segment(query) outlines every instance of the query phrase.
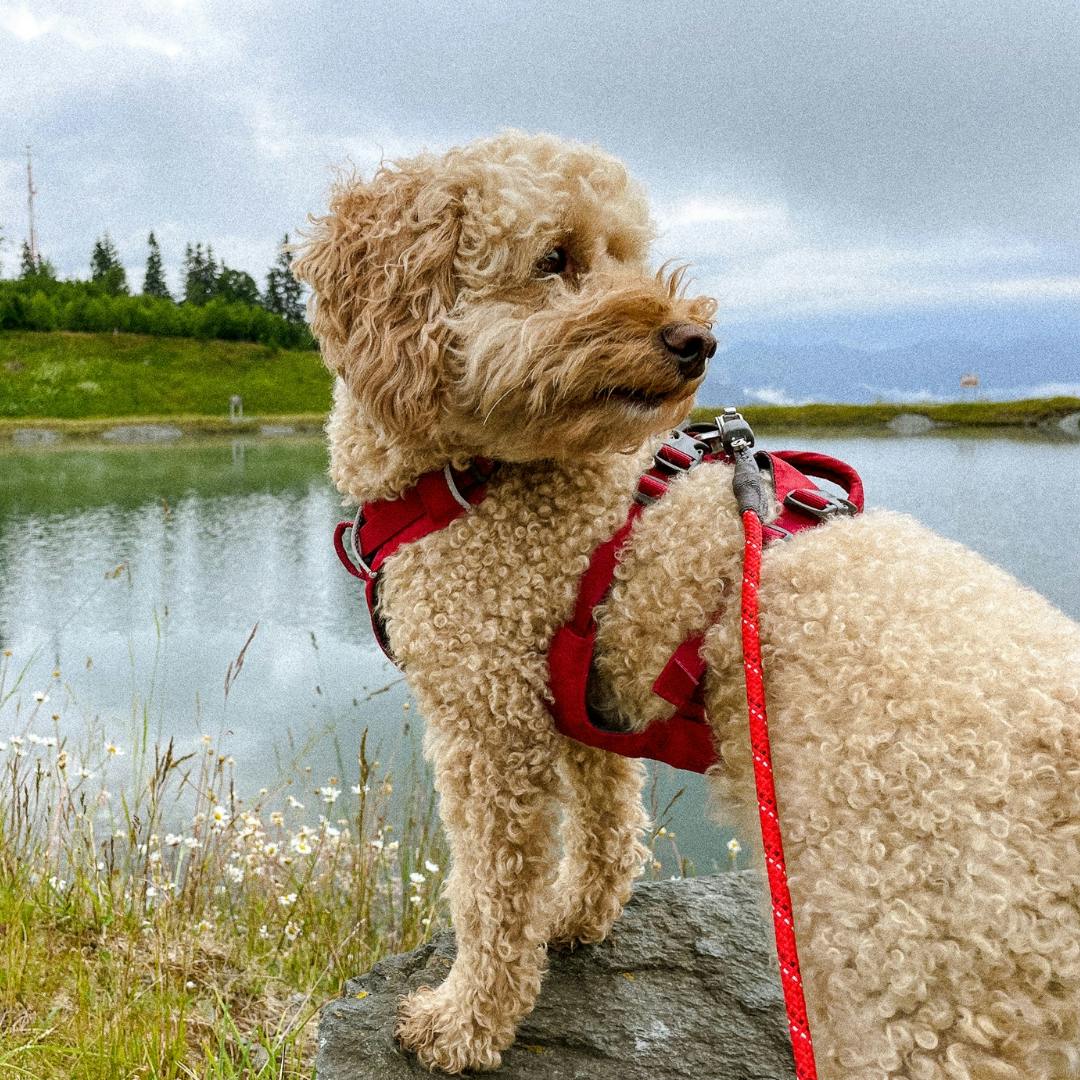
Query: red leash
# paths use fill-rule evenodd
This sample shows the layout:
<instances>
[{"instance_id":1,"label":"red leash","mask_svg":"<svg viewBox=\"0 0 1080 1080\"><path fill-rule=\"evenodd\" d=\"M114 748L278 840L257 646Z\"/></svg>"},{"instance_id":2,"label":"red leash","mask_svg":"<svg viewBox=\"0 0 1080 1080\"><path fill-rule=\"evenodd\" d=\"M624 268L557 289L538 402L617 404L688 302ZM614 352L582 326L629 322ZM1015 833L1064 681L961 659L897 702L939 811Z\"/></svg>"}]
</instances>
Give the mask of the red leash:
<instances>
[{"instance_id":1,"label":"red leash","mask_svg":"<svg viewBox=\"0 0 1080 1080\"><path fill-rule=\"evenodd\" d=\"M733 488L743 525L745 539L741 619L744 670L750 734L761 831L771 897L776 945L797 1080L816 1080L817 1074L797 952L792 900L789 893L769 741L760 647L758 595L761 566L763 521L770 507L753 450L754 436L749 424L733 407L717 418L723 444L734 461Z\"/></svg>"},{"instance_id":2,"label":"red leash","mask_svg":"<svg viewBox=\"0 0 1080 1080\"><path fill-rule=\"evenodd\" d=\"M817 1073L800 972L793 918L793 907L789 891L771 759L760 648L758 598L762 548L762 522L756 511L748 508L741 514L745 538L742 596L742 646L751 744L761 830L773 911L776 950L779 962L797 1080L816 1080Z\"/></svg>"}]
</instances>

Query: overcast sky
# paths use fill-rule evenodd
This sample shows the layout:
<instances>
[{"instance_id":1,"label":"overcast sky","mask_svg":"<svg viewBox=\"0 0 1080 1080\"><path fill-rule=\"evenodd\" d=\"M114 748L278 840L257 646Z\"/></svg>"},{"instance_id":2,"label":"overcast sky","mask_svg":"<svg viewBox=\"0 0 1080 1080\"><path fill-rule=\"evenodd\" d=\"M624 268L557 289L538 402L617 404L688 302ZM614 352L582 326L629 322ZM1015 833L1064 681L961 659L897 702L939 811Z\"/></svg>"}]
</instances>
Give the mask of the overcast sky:
<instances>
[{"instance_id":1,"label":"overcast sky","mask_svg":"<svg viewBox=\"0 0 1080 1080\"><path fill-rule=\"evenodd\" d=\"M471 2L297 4L178 0L47 3L0 4L0 220L8 240L0 255L10 276L26 229L25 144L33 145L40 247L64 275L86 275L93 238L109 229L136 284L141 283L146 233L154 228L174 273L186 241L211 241L218 255L262 280L279 238L323 206L333 166L349 161L360 167L425 147L438 149L509 126L553 132L600 144L624 158L648 187L662 231L658 255L690 258L700 287L720 297L727 337L823 332L871 345L948 327L1024 333L1080 321L1080 5L1073 0L794 0Z\"/></svg>"}]
</instances>

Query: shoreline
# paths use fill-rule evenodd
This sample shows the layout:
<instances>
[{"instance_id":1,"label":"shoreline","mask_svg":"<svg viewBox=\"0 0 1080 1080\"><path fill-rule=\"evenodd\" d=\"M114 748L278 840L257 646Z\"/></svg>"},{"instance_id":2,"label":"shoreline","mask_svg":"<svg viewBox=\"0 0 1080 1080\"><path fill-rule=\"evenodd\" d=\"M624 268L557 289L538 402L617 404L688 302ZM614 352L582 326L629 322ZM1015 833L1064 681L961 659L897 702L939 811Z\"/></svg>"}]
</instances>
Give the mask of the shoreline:
<instances>
[{"instance_id":1,"label":"shoreline","mask_svg":"<svg viewBox=\"0 0 1080 1080\"><path fill-rule=\"evenodd\" d=\"M902 404L849 405L845 404L815 404L795 406L746 406L743 411L753 427L764 432L813 429L907 436L936 432L988 431L1080 436L1080 398L1061 397L1001 402L960 402L922 405ZM243 436L264 439L296 437L322 437L326 414L319 412L257 415L234 421L227 417L192 414L98 417L74 419L42 417L0 418L0 446L21 449L43 448L71 442L95 442L107 445L169 444L188 439ZM709 421L722 409L718 406L699 406L692 411L693 421Z\"/></svg>"},{"instance_id":2,"label":"shoreline","mask_svg":"<svg viewBox=\"0 0 1080 1080\"><path fill-rule=\"evenodd\" d=\"M322 413L299 413L248 417L241 420L231 420L226 416L180 415L128 416L77 419L63 418L0 418L0 447L22 449L46 448L69 443L95 443L103 445L172 444L193 438L248 437L263 438L322 437L326 416Z\"/></svg>"}]
</instances>

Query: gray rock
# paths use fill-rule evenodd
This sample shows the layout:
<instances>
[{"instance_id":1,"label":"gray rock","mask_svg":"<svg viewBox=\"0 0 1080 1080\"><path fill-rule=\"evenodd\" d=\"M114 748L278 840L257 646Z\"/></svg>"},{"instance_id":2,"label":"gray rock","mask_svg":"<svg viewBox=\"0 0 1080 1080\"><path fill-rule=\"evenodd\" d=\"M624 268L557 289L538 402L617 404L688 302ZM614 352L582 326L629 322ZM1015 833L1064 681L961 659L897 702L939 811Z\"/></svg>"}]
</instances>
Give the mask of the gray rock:
<instances>
[{"instance_id":1,"label":"gray rock","mask_svg":"<svg viewBox=\"0 0 1080 1080\"><path fill-rule=\"evenodd\" d=\"M181 437L183 431L174 425L160 424L137 424L135 425L122 425L111 428L103 433L102 438L106 440L124 443L157 442L167 442Z\"/></svg>"},{"instance_id":2,"label":"gray rock","mask_svg":"<svg viewBox=\"0 0 1080 1080\"><path fill-rule=\"evenodd\" d=\"M1076 412L1061 418L1057 423L1058 428L1067 434L1075 436L1080 436L1080 412Z\"/></svg>"},{"instance_id":3,"label":"gray rock","mask_svg":"<svg viewBox=\"0 0 1080 1080\"><path fill-rule=\"evenodd\" d=\"M517 1080L693 1080L711 1076L732 1080L791 1080L794 1074L781 989L773 957L759 875L750 871L709 877L639 885L607 942L553 955L536 1010L522 1023L516 1043L503 1054L503 1066L494 1076ZM324 1007L319 1028L317 1068L319 1080L401 1080L431 1075L395 1045L392 1035L398 1000L419 985L439 985L455 956L452 935L447 931L416 951L382 960L369 974L348 981L343 996Z\"/></svg>"},{"instance_id":4,"label":"gray rock","mask_svg":"<svg viewBox=\"0 0 1080 1080\"><path fill-rule=\"evenodd\" d=\"M52 445L60 441L60 433L56 430L41 428L15 429L12 437L14 444L18 446L29 446Z\"/></svg>"},{"instance_id":5,"label":"gray rock","mask_svg":"<svg viewBox=\"0 0 1080 1080\"><path fill-rule=\"evenodd\" d=\"M938 426L934 421L922 414L908 413L902 413L889 420L886 426L896 434L905 435L921 434L931 430Z\"/></svg>"}]
</instances>

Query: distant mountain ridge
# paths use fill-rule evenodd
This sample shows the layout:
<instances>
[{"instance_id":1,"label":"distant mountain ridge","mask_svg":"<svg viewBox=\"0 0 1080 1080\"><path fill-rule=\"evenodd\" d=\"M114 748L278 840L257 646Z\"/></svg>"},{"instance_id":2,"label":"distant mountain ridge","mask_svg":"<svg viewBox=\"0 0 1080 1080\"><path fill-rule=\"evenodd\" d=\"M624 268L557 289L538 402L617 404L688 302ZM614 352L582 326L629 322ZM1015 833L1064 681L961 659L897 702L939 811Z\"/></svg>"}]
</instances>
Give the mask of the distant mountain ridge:
<instances>
[{"instance_id":1,"label":"distant mountain ridge","mask_svg":"<svg viewBox=\"0 0 1080 1080\"><path fill-rule=\"evenodd\" d=\"M716 352L698 399L709 404L727 401L793 404L809 402L942 401L979 397L1000 400L1068 394L1080 396L1080 337L1071 336L1022 338L986 343L950 338L929 339L905 346L872 351L853 348L835 341L783 346L757 341L738 341ZM971 372L979 377L978 389L961 389L960 377Z\"/></svg>"}]
</instances>

